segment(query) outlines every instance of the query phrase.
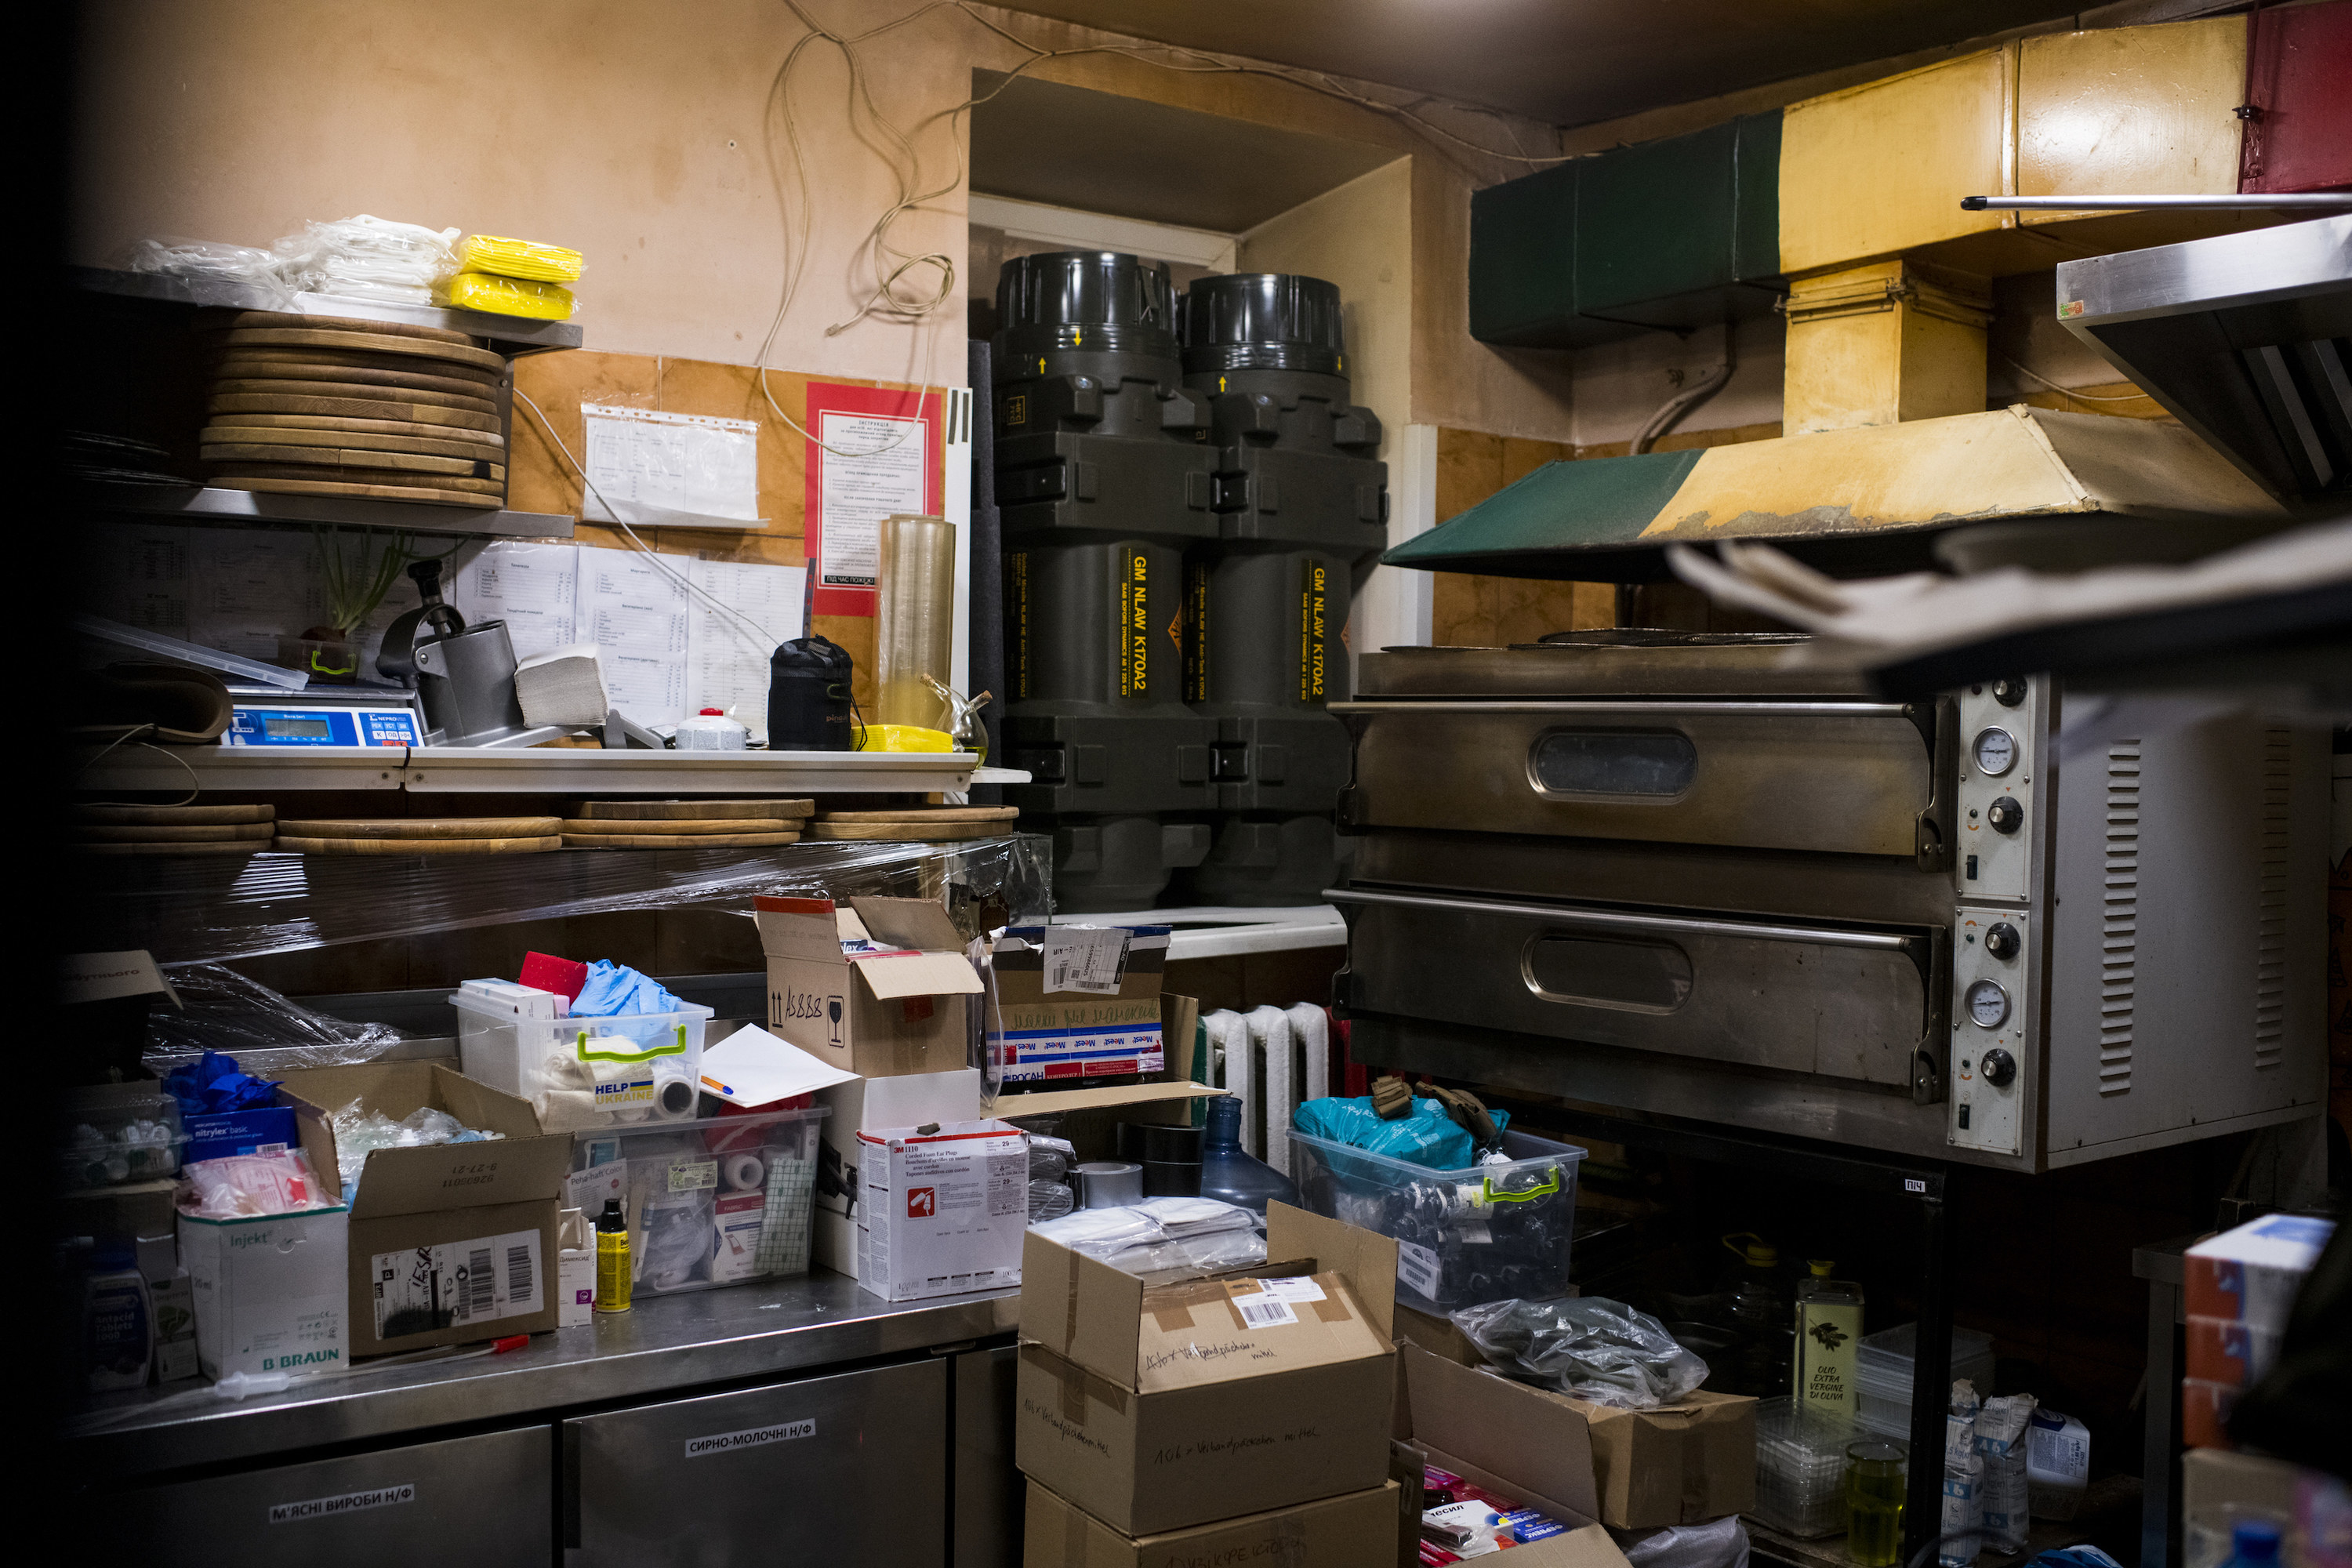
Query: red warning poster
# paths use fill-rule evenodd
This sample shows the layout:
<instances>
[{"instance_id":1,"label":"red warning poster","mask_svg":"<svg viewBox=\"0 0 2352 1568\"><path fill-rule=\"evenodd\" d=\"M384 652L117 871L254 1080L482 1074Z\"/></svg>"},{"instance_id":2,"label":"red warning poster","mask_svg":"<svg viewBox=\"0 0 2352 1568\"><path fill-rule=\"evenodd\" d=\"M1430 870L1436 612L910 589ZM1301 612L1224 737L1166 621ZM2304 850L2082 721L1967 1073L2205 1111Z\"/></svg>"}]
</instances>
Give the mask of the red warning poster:
<instances>
[{"instance_id":1,"label":"red warning poster","mask_svg":"<svg viewBox=\"0 0 2352 1568\"><path fill-rule=\"evenodd\" d=\"M807 387L807 429L816 439L808 445L805 467L805 547L810 560L812 612L817 616L872 616L876 612L880 522L895 513L941 514L944 458L940 393L814 383Z\"/></svg>"}]
</instances>

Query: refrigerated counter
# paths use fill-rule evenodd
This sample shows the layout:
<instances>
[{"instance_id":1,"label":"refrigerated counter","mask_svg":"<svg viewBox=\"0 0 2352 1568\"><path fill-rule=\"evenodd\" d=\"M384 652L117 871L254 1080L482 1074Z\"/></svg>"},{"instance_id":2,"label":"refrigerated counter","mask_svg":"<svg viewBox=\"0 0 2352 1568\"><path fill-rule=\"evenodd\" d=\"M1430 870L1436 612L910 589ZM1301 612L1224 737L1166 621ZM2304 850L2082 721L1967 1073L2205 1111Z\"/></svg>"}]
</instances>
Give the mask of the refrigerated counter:
<instances>
[{"instance_id":1,"label":"refrigerated counter","mask_svg":"<svg viewBox=\"0 0 2352 1568\"><path fill-rule=\"evenodd\" d=\"M503 1355L394 1367L235 1404L203 1393L197 1382L105 1399L69 1436L75 1471L93 1479L76 1513L91 1521L109 1559L133 1552L196 1568L423 1560L427 1552L483 1565L715 1564L786 1560L929 1568L998 1568L1020 1558L1020 1489L1010 1449L1017 1291L890 1304L821 1269L793 1279L647 1300L627 1314L533 1337L529 1347Z\"/></svg>"}]
</instances>

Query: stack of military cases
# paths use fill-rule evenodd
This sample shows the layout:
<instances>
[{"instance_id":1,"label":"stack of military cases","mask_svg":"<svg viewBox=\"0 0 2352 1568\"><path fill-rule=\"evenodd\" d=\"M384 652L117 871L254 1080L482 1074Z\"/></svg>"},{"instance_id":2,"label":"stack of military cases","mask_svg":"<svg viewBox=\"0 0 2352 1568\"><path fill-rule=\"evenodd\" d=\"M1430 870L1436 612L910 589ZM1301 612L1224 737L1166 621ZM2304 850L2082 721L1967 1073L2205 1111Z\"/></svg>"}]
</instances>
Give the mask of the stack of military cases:
<instances>
[{"instance_id":1,"label":"stack of military cases","mask_svg":"<svg viewBox=\"0 0 2352 1568\"><path fill-rule=\"evenodd\" d=\"M1330 283L1283 274L1238 274L1198 279L1179 306L1165 267L1118 253L1061 252L1014 258L1003 270L992 352L996 500L1003 511L1007 763L1034 777L1005 794L1034 827L1054 834L1055 907L1074 912L1150 908L1183 870L1193 902L1273 907L1316 902L1336 872L1331 810L1349 763L1346 731L1324 709L1349 690L1345 629L1354 591L1385 542L1386 491L1378 419L1349 403L1339 292Z\"/></svg>"}]
</instances>

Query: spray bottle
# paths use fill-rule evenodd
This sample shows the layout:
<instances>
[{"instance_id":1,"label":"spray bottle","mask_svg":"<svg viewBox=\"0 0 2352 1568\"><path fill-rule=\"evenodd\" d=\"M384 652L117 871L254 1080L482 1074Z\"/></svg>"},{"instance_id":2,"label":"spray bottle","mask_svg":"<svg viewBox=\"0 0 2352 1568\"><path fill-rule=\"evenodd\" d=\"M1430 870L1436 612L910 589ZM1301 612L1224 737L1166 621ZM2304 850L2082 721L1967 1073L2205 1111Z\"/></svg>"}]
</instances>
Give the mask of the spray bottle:
<instances>
[{"instance_id":1,"label":"spray bottle","mask_svg":"<svg viewBox=\"0 0 2352 1568\"><path fill-rule=\"evenodd\" d=\"M594 1309L598 1313L625 1311L631 1309L632 1270L629 1226L618 1198L607 1197L602 1213L595 1220L597 1267Z\"/></svg>"}]
</instances>

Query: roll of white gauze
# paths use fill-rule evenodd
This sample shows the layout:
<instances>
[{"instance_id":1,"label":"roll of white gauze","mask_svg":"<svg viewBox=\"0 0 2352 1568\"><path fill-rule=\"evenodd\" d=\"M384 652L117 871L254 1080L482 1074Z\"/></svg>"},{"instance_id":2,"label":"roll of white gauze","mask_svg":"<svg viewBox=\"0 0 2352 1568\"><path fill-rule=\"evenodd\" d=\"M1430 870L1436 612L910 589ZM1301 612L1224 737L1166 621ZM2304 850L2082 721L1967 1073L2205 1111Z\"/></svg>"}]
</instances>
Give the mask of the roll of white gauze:
<instances>
[{"instance_id":1,"label":"roll of white gauze","mask_svg":"<svg viewBox=\"0 0 2352 1568\"><path fill-rule=\"evenodd\" d=\"M660 1120L687 1120L694 1116L698 1098L698 1088L688 1074L682 1058L665 1058L653 1064L655 1079L655 1118Z\"/></svg>"},{"instance_id":2,"label":"roll of white gauze","mask_svg":"<svg viewBox=\"0 0 2352 1568\"><path fill-rule=\"evenodd\" d=\"M611 1119L597 1108L593 1093L584 1089L546 1091L533 1098L531 1104L539 1117L543 1132L560 1132L589 1130L609 1125Z\"/></svg>"},{"instance_id":3,"label":"roll of white gauze","mask_svg":"<svg viewBox=\"0 0 2352 1568\"><path fill-rule=\"evenodd\" d=\"M746 1152L725 1156L721 1164L721 1174L729 1191L753 1191L761 1187L765 1175L765 1163L759 1155Z\"/></svg>"}]
</instances>

